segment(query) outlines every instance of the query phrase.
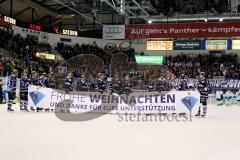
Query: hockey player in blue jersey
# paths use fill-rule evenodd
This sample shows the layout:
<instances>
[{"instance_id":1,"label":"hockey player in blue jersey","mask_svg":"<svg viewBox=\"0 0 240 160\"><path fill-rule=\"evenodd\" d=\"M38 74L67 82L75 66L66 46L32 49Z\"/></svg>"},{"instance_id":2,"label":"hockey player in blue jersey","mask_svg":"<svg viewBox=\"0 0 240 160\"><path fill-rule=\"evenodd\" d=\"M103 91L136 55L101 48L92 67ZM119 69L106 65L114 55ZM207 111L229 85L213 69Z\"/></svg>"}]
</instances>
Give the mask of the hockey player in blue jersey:
<instances>
[{"instance_id":1,"label":"hockey player in blue jersey","mask_svg":"<svg viewBox=\"0 0 240 160\"><path fill-rule=\"evenodd\" d=\"M100 73L98 74L99 78L95 83L95 87L97 91L98 91L102 94L106 89L106 82L105 84L104 79L105 77L103 73Z\"/></svg>"},{"instance_id":2,"label":"hockey player in blue jersey","mask_svg":"<svg viewBox=\"0 0 240 160\"><path fill-rule=\"evenodd\" d=\"M29 79L29 84L34 85L38 85L39 84L38 79L38 77L37 72L33 71L32 70L31 77Z\"/></svg>"},{"instance_id":3,"label":"hockey player in blue jersey","mask_svg":"<svg viewBox=\"0 0 240 160\"><path fill-rule=\"evenodd\" d=\"M20 110L22 111L26 111L28 112L27 106L28 104L28 94L29 78L27 77L27 73L25 72L24 71L20 80Z\"/></svg>"},{"instance_id":4,"label":"hockey player in blue jersey","mask_svg":"<svg viewBox=\"0 0 240 160\"><path fill-rule=\"evenodd\" d=\"M49 81L47 76L46 75L48 74L44 73L39 77L39 82L40 86L44 87L48 87L48 85Z\"/></svg>"},{"instance_id":5,"label":"hockey player in blue jersey","mask_svg":"<svg viewBox=\"0 0 240 160\"><path fill-rule=\"evenodd\" d=\"M200 93L200 104L198 112L195 116L197 117L201 117L200 116L204 118L206 115L207 111L207 107L208 91L208 87L207 80L205 78L205 73L203 72L200 73L200 78L197 85L197 88Z\"/></svg>"},{"instance_id":6,"label":"hockey player in blue jersey","mask_svg":"<svg viewBox=\"0 0 240 160\"><path fill-rule=\"evenodd\" d=\"M178 91L186 91L188 89L187 80L188 79L186 79L184 74L181 74L180 77L180 81L176 88L177 88Z\"/></svg>"},{"instance_id":7,"label":"hockey player in blue jersey","mask_svg":"<svg viewBox=\"0 0 240 160\"><path fill-rule=\"evenodd\" d=\"M12 109L12 106L13 102L16 97L16 87L17 79L18 71L16 70L14 70L12 74L8 77L7 85L8 97L9 101L8 99L8 106L7 110L11 112L15 110Z\"/></svg>"},{"instance_id":8,"label":"hockey player in blue jersey","mask_svg":"<svg viewBox=\"0 0 240 160\"><path fill-rule=\"evenodd\" d=\"M56 88L56 84L57 86L55 75L54 77L54 73L50 73L48 77L48 87L51 88L57 89Z\"/></svg>"},{"instance_id":9,"label":"hockey player in blue jersey","mask_svg":"<svg viewBox=\"0 0 240 160\"><path fill-rule=\"evenodd\" d=\"M85 75L82 75L80 79L77 83L78 89L81 91L87 91L89 87L89 85L87 81L86 80Z\"/></svg>"},{"instance_id":10,"label":"hockey player in blue jersey","mask_svg":"<svg viewBox=\"0 0 240 160\"><path fill-rule=\"evenodd\" d=\"M74 85L73 87L74 83L74 80L72 76L72 73L68 73L67 77L64 79L64 87L66 92L68 92L73 91Z\"/></svg>"},{"instance_id":11,"label":"hockey player in blue jersey","mask_svg":"<svg viewBox=\"0 0 240 160\"><path fill-rule=\"evenodd\" d=\"M151 77L149 80L149 83L147 85L147 89L149 92L153 92L156 91L156 83L154 83L154 78Z\"/></svg>"},{"instance_id":12,"label":"hockey player in blue jersey","mask_svg":"<svg viewBox=\"0 0 240 160\"><path fill-rule=\"evenodd\" d=\"M38 80L38 76L37 72L33 71L32 70L31 75L29 79L29 85L38 85L39 84ZM33 106L30 106L31 111L35 111L35 110Z\"/></svg>"},{"instance_id":13,"label":"hockey player in blue jersey","mask_svg":"<svg viewBox=\"0 0 240 160\"><path fill-rule=\"evenodd\" d=\"M112 80L113 79L109 77L107 80L106 86L107 92L111 94L114 93L114 85Z\"/></svg>"},{"instance_id":14,"label":"hockey player in blue jersey","mask_svg":"<svg viewBox=\"0 0 240 160\"><path fill-rule=\"evenodd\" d=\"M123 83L123 93L127 95L128 95L132 92L132 88L131 77L128 75L126 75Z\"/></svg>"},{"instance_id":15,"label":"hockey player in blue jersey","mask_svg":"<svg viewBox=\"0 0 240 160\"><path fill-rule=\"evenodd\" d=\"M88 83L90 92L91 91L95 90L95 78L91 75L88 76Z\"/></svg>"}]
</instances>

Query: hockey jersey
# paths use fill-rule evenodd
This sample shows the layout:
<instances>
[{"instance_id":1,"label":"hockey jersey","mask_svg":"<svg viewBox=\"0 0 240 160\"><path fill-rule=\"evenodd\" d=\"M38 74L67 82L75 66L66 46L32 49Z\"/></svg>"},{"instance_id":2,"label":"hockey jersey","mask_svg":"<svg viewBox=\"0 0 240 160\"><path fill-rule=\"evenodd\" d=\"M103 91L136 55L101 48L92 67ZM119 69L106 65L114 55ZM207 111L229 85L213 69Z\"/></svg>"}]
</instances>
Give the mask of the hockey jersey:
<instances>
[{"instance_id":1,"label":"hockey jersey","mask_svg":"<svg viewBox=\"0 0 240 160\"><path fill-rule=\"evenodd\" d=\"M72 86L74 82L74 81L73 77L66 77L64 80L64 85Z\"/></svg>"},{"instance_id":2,"label":"hockey jersey","mask_svg":"<svg viewBox=\"0 0 240 160\"><path fill-rule=\"evenodd\" d=\"M11 75L8 77L7 86L7 90L10 91L16 91L16 89L17 77L15 75Z\"/></svg>"},{"instance_id":3,"label":"hockey jersey","mask_svg":"<svg viewBox=\"0 0 240 160\"><path fill-rule=\"evenodd\" d=\"M48 82L48 87L52 88L56 88L56 80L54 78L50 78Z\"/></svg>"},{"instance_id":4,"label":"hockey jersey","mask_svg":"<svg viewBox=\"0 0 240 160\"><path fill-rule=\"evenodd\" d=\"M41 86L48 87L49 85L49 83L48 85L49 81L47 77L43 76L42 75L39 79L39 84L40 82Z\"/></svg>"},{"instance_id":5,"label":"hockey jersey","mask_svg":"<svg viewBox=\"0 0 240 160\"><path fill-rule=\"evenodd\" d=\"M106 88L110 91L114 91L114 86L113 82L108 82L106 86Z\"/></svg>"},{"instance_id":6,"label":"hockey jersey","mask_svg":"<svg viewBox=\"0 0 240 160\"><path fill-rule=\"evenodd\" d=\"M78 87L81 89L85 89L89 87L89 86L88 82L83 80L79 80L78 83Z\"/></svg>"},{"instance_id":7,"label":"hockey jersey","mask_svg":"<svg viewBox=\"0 0 240 160\"><path fill-rule=\"evenodd\" d=\"M183 79L183 81L182 79L178 85L177 85L176 89L180 91L184 91L188 89L187 80Z\"/></svg>"},{"instance_id":8,"label":"hockey jersey","mask_svg":"<svg viewBox=\"0 0 240 160\"><path fill-rule=\"evenodd\" d=\"M29 84L34 85L38 85L38 79L34 77L31 77L29 80Z\"/></svg>"},{"instance_id":9,"label":"hockey jersey","mask_svg":"<svg viewBox=\"0 0 240 160\"><path fill-rule=\"evenodd\" d=\"M95 84L95 88L99 89L104 90L106 89L106 85L104 81L100 80L97 80Z\"/></svg>"},{"instance_id":10,"label":"hockey jersey","mask_svg":"<svg viewBox=\"0 0 240 160\"><path fill-rule=\"evenodd\" d=\"M208 91L209 91L206 79L201 79L203 80L199 80L197 86L198 86L198 90L200 93L200 102L202 103L206 103L208 98Z\"/></svg>"},{"instance_id":11,"label":"hockey jersey","mask_svg":"<svg viewBox=\"0 0 240 160\"><path fill-rule=\"evenodd\" d=\"M22 77L20 80L20 92L24 92L28 91L29 79L25 77Z\"/></svg>"},{"instance_id":12,"label":"hockey jersey","mask_svg":"<svg viewBox=\"0 0 240 160\"><path fill-rule=\"evenodd\" d=\"M156 89L156 84L152 83L150 83L147 85L147 89L150 91L155 91Z\"/></svg>"}]
</instances>

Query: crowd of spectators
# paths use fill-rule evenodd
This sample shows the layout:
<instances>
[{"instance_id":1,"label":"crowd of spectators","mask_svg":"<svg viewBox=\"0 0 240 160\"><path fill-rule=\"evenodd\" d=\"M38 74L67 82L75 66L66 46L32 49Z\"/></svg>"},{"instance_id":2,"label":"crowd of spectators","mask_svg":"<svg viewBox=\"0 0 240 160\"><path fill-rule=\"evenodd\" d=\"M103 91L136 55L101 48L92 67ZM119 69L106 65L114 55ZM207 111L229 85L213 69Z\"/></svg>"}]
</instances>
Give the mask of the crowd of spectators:
<instances>
[{"instance_id":1,"label":"crowd of spectators","mask_svg":"<svg viewBox=\"0 0 240 160\"><path fill-rule=\"evenodd\" d=\"M89 54L94 55L102 59L105 65L106 64L110 64L112 56L117 53L124 53L128 56L129 62L134 56L134 50L132 49L124 50L120 50L117 47L110 52L107 51L102 48L98 47L97 44L80 44L82 45L77 44L74 46L67 45L62 42L59 42L56 48L65 60L67 60L71 58L76 56Z\"/></svg>"},{"instance_id":2,"label":"crowd of spectators","mask_svg":"<svg viewBox=\"0 0 240 160\"><path fill-rule=\"evenodd\" d=\"M240 78L240 66L238 63L238 56L234 54L223 54L219 55L211 54L181 54L179 55L166 57L165 65L178 77L182 74L190 78L194 78L199 75L200 72L205 72L207 78L212 78L215 76L224 76L227 78ZM219 67L222 65L224 68Z\"/></svg>"},{"instance_id":3,"label":"crowd of spectators","mask_svg":"<svg viewBox=\"0 0 240 160\"><path fill-rule=\"evenodd\" d=\"M12 30L10 29L6 30L0 29L0 47L1 47L7 50L15 52L17 54L23 54L23 52L30 52L35 53L38 51L51 51L51 47L50 44L42 42L39 42L37 38L33 36L29 35L25 38L21 37L20 34L18 34L14 35Z\"/></svg>"},{"instance_id":4,"label":"crowd of spectators","mask_svg":"<svg viewBox=\"0 0 240 160\"><path fill-rule=\"evenodd\" d=\"M97 75L99 71L104 72L109 76L112 68L120 69L116 65L112 67L110 64L112 59L113 55L120 52L120 50L116 50L110 53L101 48L96 45L92 44L93 45L86 44L71 46L66 45L61 42L59 42L56 48L65 60L71 60L72 57L74 57L73 61L76 62L71 63L70 67L63 62L64 63L57 63L40 59L36 55L37 51L43 52L51 50L51 46L47 43L38 42L37 38L33 36L28 36L24 38L19 35L20 34L14 35L11 29L6 30L0 29L0 48L3 48L11 53L12 53L11 58L0 59L0 76L5 76L10 74L14 69L18 70L20 75L24 70L27 70L29 74L33 71L37 71L40 74L44 72L49 73L58 70L57 68L63 68L66 66L68 66L67 72L72 70L74 76L79 77L81 73L86 73L86 69L88 72L88 74L93 74ZM122 51L121 49L121 53L127 56L127 61L133 60L134 54L134 50L130 49ZM118 56L116 56L113 59L117 60L121 66L127 66L125 60ZM73 68L71 65L77 62L77 66ZM84 55L84 59L78 56ZM68 63L71 61L64 61ZM77 56L79 59L76 59Z\"/></svg>"},{"instance_id":5,"label":"crowd of spectators","mask_svg":"<svg viewBox=\"0 0 240 160\"><path fill-rule=\"evenodd\" d=\"M72 69L74 76L79 77L81 74L86 73L96 76L99 72L103 72L109 76L120 76L124 77L127 73L139 73L134 57L134 49L121 50L118 48L113 49L112 52L99 47L95 44L85 44L72 46L66 45L60 41L56 48L64 59L71 61L72 60L71 64L77 64L67 68L68 72ZM219 55L213 54L178 54L180 55L166 57L165 65L161 66L158 66L157 70L145 70L140 74L145 79L153 79L164 78L171 79L175 77L178 77L183 74L189 78L196 78L200 72L205 72L207 78L212 78L215 76L224 76L227 78L236 78L240 79L240 66L238 63L238 56L233 54L223 54ZM0 30L0 47L10 51L12 54L11 58L0 60L0 76L5 76L10 74L14 68L18 70L20 75L25 70L27 70L29 74L33 71L50 73L56 71L58 67L64 66L64 64L57 63L53 61L48 61L40 59L36 56L36 51L51 51L51 46L46 43L40 43L34 36L28 36L24 38L19 35L14 35L11 30ZM84 55L84 59L79 56ZM80 58L77 60L76 56ZM74 57L74 59L70 58Z\"/></svg>"},{"instance_id":6,"label":"crowd of spectators","mask_svg":"<svg viewBox=\"0 0 240 160\"><path fill-rule=\"evenodd\" d=\"M18 70L20 75L24 70L28 72L29 75L34 69L34 71L38 71L40 73L44 72L48 73L54 70L54 69L58 64L51 62L45 61L36 57L36 53L40 51L40 52L44 52L46 51L50 52L51 48L51 46L47 43L41 43L33 36L28 36L24 38L19 35L20 34L14 35L11 29L6 30L0 29L0 48L2 48L8 51L8 52L12 54L6 58L0 57L0 76L5 76L11 74L14 69Z\"/></svg>"},{"instance_id":7,"label":"crowd of spectators","mask_svg":"<svg viewBox=\"0 0 240 160\"><path fill-rule=\"evenodd\" d=\"M76 63L77 60L79 65L79 68L85 68L80 71L80 72L84 72L83 70L87 69L88 74L95 76L99 70L104 73L108 76L114 76L116 73L123 72L120 74L124 74L129 71L133 68L136 68L136 65L134 55L134 49L131 48L125 49L120 48L113 45L114 46L107 46L111 48L101 48L96 45L98 44L80 44L82 45L77 44L74 46L67 45L60 41L57 45L56 50L61 54L63 58L72 64ZM100 58L101 59L103 64L99 62L98 58ZM98 57L96 58L92 57L87 55L90 55ZM84 55L85 59L80 57ZM84 66L86 67L81 67Z\"/></svg>"}]
</instances>

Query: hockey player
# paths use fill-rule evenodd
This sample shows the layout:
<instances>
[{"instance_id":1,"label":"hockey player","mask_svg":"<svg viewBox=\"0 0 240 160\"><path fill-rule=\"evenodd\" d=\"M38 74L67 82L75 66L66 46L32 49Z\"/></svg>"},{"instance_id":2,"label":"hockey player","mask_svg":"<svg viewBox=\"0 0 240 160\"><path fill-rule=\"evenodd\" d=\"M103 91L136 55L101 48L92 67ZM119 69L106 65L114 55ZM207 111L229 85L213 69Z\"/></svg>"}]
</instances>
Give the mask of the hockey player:
<instances>
[{"instance_id":1,"label":"hockey player","mask_svg":"<svg viewBox=\"0 0 240 160\"><path fill-rule=\"evenodd\" d=\"M95 85L96 90L100 92L102 94L106 89L106 82L105 84L104 79L105 77L103 73L100 73L98 74L99 78L96 82Z\"/></svg>"},{"instance_id":2,"label":"hockey player","mask_svg":"<svg viewBox=\"0 0 240 160\"><path fill-rule=\"evenodd\" d=\"M93 76L91 75L88 76L88 83L90 92L91 91L95 91L95 81Z\"/></svg>"},{"instance_id":3,"label":"hockey player","mask_svg":"<svg viewBox=\"0 0 240 160\"><path fill-rule=\"evenodd\" d=\"M180 91L184 91L188 89L187 80L185 78L184 74L181 74L179 78L180 78L180 82L178 86L177 85L177 90Z\"/></svg>"},{"instance_id":4,"label":"hockey player","mask_svg":"<svg viewBox=\"0 0 240 160\"><path fill-rule=\"evenodd\" d=\"M216 93L216 97L217 105L222 105L223 103L223 91L221 90L217 90Z\"/></svg>"},{"instance_id":5,"label":"hockey player","mask_svg":"<svg viewBox=\"0 0 240 160\"><path fill-rule=\"evenodd\" d=\"M47 76L45 75L48 75L44 72L39 78L39 82L42 87L49 87L49 81Z\"/></svg>"},{"instance_id":6,"label":"hockey player","mask_svg":"<svg viewBox=\"0 0 240 160\"><path fill-rule=\"evenodd\" d=\"M112 80L113 88L113 92L118 94L121 95L123 91L121 90L123 90L122 87L122 82L119 77L120 76L116 76L115 79Z\"/></svg>"},{"instance_id":7,"label":"hockey player","mask_svg":"<svg viewBox=\"0 0 240 160\"><path fill-rule=\"evenodd\" d=\"M39 77L38 81L38 85L41 87L49 87L49 80L46 73L45 72ZM37 108L37 111L42 110L44 109L41 108ZM49 109L45 109L45 111L49 111Z\"/></svg>"},{"instance_id":8,"label":"hockey player","mask_svg":"<svg viewBox=\"0 0 240 160\"><path fill-rule=\"evenodd\" d=\"M29 80L27 76L27 73L25 72L24 71L20 80L20 109L21 111L25 111L29 112L27 108L28 102L28 90Z\"/></svg>"},{"instance_id":9,"label":"hockey player","mask_svg":"<svg viewBox=\"0 0 240 160\"><path fill-rule=\"evenodd\" d=\"M56 87L56 82L55 77L53 73L50 73L49 76L48 87L53 88L55 89Z\"/></svg>"},{"instance_id":10,"label":"hockey player","mask_svg":"<svg viewBox=\"0 0 240 160\"><path fill-rule=\"evenodd\" d=\"M110 76L107 80L106 86L108 93L112 94L113 92L114 94L114 85L111 77Z\"/></svg>"},{"instance_id":11,"label":"hockey player","mask_svg":"<svg viewBox=\"0 0 240 160\"><path fill-rule=\"evenodd\" d=\"M156 90L156 83L154 82L154 78L151 77L149 80L149 83L147 84L147 88L149 92L157 91Z\"/></svg>"},{"instance_id":12,"label":"hockey player","mask_svg":"<svg viewBox=\"0 0 240 160\"><path fill-rule=\"evenodd\" d=\"M198 112L195 116L197 117L201 117L200 116L204 118L206 115L207 111L207 107L208 91L208 87L207 80L206 80L204 75L206 74L203 72L200 73L200 78L197 85L197 88L200 93L200 104Z\"/></svg>"},{"instance_id":13,"label":"hockey player","mask_svg":"<svg viewBox=\"0 0 240 160\"><path fill-rule=\"evenodd\" d=\"M86 80L85 75L81 75L81 77L77 84L78 87L80 91L87 91L89 87L88 82Z\"/></svg>"},{"instance_id":14,"label":"hockey player","mask_svg":"<svg viewBox=\"0 0 240 160\"><path fill-rule=\"evenodd\" d=\"M18 71L16 70L14 70L12 74L8 77L7 88L9 101L8 99L8 106L7 110L11 112L15 111L12 109L12 105L14 100L16 97L16 86Z\"/></svg>"},{"instance_id":15,"label":"hockey player","mask_svg":"<svg viewBox=\"0 0 240 160\"><path fill-rule=\"evenodd\" d=\"M226 92L225 95L225 102L226 106L227 106L231 107L233 94L231 90L230 90Z\"/></svg>"},{"instance_id":16,"label":"hockey player","mask_svg":"<svg viewBox=\"0 0 240 160\"><path fill-rule=\"evenodd\" d=\"M64 87L66 92L74 91L73 90L74 80L72 76L72 75L71 71L70 74L69 72L67 76L64 80Z\"/></svg>"},{"instance_id":17,"label":"hockey player","mask_svg":"<svg viewBox=\"0 0 240 160\"><path fill-rule=\"evenodd\" d=\"M39 83L38 79L38 75L37 72L33 71L31 73L31 77L29 79L29 85L38 85ZM31 111L35 111L34 107L32 106L30 107ZM38 112L38 107L37 110Z\"/></svg>"},{"instance_id":18,"label":"hockey player","mask_svg":"<svg viewBox=\"0 0 240 160\"><path fill-rule=\"evenodd\" d=\"M240 106L240 92L239 90L236 94L238 104L237 102L237 105Z\"/></svg>"},{"instance_id":19,"label":"hockey player","mask_svg":"<svg viewBox=\"0 0 240 160\"><path fill-rule=\"evenodd\" d=\"M38 85L38 77L37 72L33 71L31 72L31 76L29 80L29 84L34 85Z\"/></svg>"},{"instance_id":20,"label":"hockey player","mask_svg":"<svg viewBox=\"0 0 240 160\"><path fill-rule=\"evenodd\" d=\"M123 90L126 95L129 95L132 91L132 86L131 77L128 75L126 75L124 81L124 90Z\"/></svg>"}]
</instances>

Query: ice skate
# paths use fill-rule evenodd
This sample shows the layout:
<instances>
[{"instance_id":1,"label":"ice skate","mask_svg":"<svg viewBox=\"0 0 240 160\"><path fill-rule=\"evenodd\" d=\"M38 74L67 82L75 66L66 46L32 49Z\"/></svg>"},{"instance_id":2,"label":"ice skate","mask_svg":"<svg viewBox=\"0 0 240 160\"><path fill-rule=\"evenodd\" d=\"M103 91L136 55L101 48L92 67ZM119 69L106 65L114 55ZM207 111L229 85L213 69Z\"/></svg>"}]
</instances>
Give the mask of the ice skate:
<instances>
[{"instance_id":1,"label":"ice skate","mask_svg":"<svg viewBox=\"0 0 240 160\"><path fill-rule=\"evenodd\" d=\"M36 110L37 112L42 111L42 108L37 107Z\"/></svg>"},{"instance_id":2,"label":"ice skate","mask_svg":"<svg viewBox=\"0 0 240 160\"><path fill-rule=\"evenodd\" d=\"M200 117L201 116L200 111L199 109L198 112L195 116L196 117Z\"/></svg>"},{"instance_id":3,"label":"ice skate","mask_svg":"<svg viewBox=\"0 0 240 160\"><path fill-rule=\"evenodd\" d=\"M31 107L30 109L31 111L35 111L34 107Z\"/></svg>"},{"instance_id":4,"label":"ice skate","mask_svg":"<svg viewBox=\"0 0 240 160\"><path fill-rule=\"evenodd\" d=\"M30 111L26 108L24 108L23 111L28 112Z\"/></svg>"},{"instance_id":5,"label":"ice skate","mask_svg":"<svg viewBox=\"0 0 240 160\"><path fill-rule=\"evenodd\" d=\"M199 112L198 114L195 115L195 117L199 118L201 116Z\"/></svg>"},{"instance_id":6,"label":"ice skate","mask_svg":"<svg viewBox=\"0 0 240 160\"><path fill-rule=\"evenodd\" d=\"M10 107L9 106L7 110L10 112L14 112L14 110Z\"/></svg>"}]
</instances>

